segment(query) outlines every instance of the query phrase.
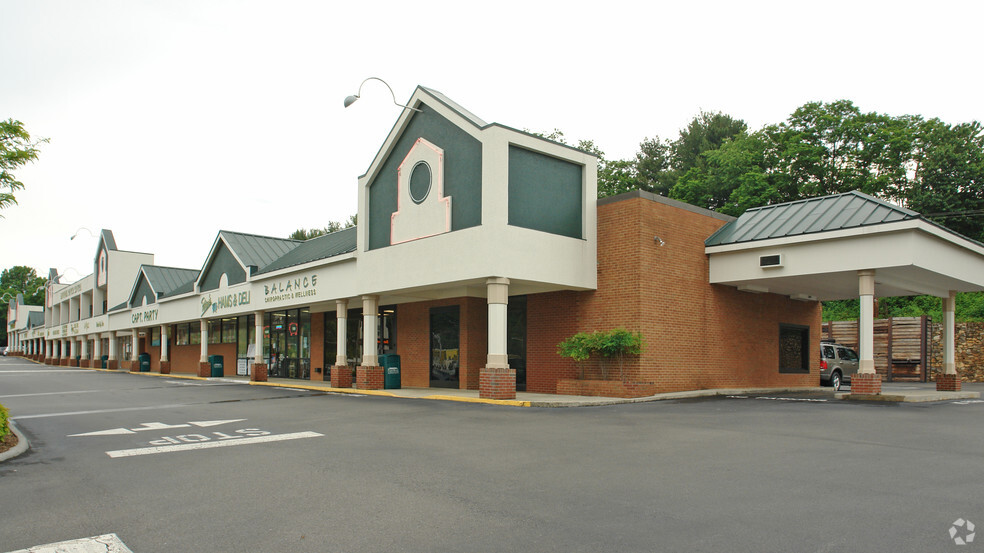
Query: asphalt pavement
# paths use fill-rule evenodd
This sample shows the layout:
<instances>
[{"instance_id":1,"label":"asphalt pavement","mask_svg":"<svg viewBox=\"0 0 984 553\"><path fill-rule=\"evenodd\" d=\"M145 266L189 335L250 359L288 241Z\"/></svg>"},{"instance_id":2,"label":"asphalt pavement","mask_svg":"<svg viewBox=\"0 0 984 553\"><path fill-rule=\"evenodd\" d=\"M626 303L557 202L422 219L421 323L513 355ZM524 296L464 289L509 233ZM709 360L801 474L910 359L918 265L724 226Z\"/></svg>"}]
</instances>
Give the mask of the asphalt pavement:
<instances>
[{"instance_id":1,"label":"asphalt pavement","mask_svg":"<svg viewBox=\"0 0 984 553\"><path fill-rule=\"evenodd\" d=\"M984 401L965 399L928 403L867 403L835 400L830 395L745 393L652 402L551 409L416 399L112 373L40 366L20 359L0 358L0 398L32 445L29 452L0 464L0 552L88 537L114 535L134 553L182 551L757 551L969 551L981 544L956 545L969 536L968 523L984 522L984 485L978 478L984 458Z\"/></svg>"}]
</instances>

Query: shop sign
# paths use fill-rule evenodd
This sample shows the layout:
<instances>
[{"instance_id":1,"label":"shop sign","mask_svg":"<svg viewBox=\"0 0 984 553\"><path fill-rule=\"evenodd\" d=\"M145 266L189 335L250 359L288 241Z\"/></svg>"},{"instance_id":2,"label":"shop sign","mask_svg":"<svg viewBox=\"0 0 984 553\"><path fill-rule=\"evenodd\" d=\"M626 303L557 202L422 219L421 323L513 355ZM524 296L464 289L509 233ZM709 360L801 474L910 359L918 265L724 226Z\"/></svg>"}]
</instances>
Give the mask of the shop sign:
<instances>
[{"instance_id":1,"label":"shop sign","mask_svg":"<svg viewBox=\"0 0 984 553\"><path fill-rule=\"evenodd\" d=\"M220 296L213 302L211 294L201 299L202 307L202 317L210 310L213 313L241 306L249 305L251 301L251 295L250 291L236 292L238 293L227 294Z\"/></svg>"},{"instance_id":2,"label":"shop sign","mask_svg":"<svg viewBox=\"0 0 984 553\"><path fill-rule=\"evenodd\" d=\"M309 276L297 277L274 282L263 285L264 291L264 303L278 302L314 296L317 294L317 274L313 274Z\"/></svg>"},{"instance_id":3,"label":"shop sign","mask_svg":"<svg viewBox=\"0 0 984 553\"><path fill-rule=\"evenodd\" d=\"M82 287L81 283L78 283L60 292L60 299L63 300L82 291Z\"/></svg>"},{"instance_id":4,"label":"shop sign","mask_svg":"<svg viewBox=\"0 0 984 553\"><path fill-rule=\"evenodd\" d=\"M154 322L158 320L158 308L153 308L131 314L132 324L136 324L148 322Z\"/></svg>"}]
</instances>

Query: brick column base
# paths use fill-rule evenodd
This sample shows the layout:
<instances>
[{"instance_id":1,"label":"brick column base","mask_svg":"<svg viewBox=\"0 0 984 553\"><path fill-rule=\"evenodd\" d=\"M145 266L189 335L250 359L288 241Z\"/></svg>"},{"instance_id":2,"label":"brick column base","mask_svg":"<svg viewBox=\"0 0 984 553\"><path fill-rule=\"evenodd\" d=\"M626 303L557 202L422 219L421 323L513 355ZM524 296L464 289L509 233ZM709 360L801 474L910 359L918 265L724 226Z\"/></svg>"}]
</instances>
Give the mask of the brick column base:
<instances>
[{"instance_id":1,"label":"brick column base","mask_svg":"<svg viewBox=\"0 0 984 553\"><path fill-rule=\"evenodd\" d=\"M479 397L486 399L515 399L516 395L516 370L503 368L484 367L480 369Z\"/></svg>"},{"instance_id":2,"label":"brick column base","mask_svg":"<svg viewBox=\"0 0 984 553\"><path fill-rule=\"evenodd\" d=\"M49 365L54 365L55 363L55 358L47 357L44 360L44 364Z\"/></svg>"},{"instance_id":3,"label":"brick column base","mask_svg":"<svg viewBox=\"0 0 984 553\"><path fill-rule=\"evenodd\" d=\"M62 358L60 361L60 366L69 366L69 358Z\"/></svg>"},{"instance_id":4,"label":"brick column base","mask_svg":"<svg viewBox=\"0 0 984 553\"><path fill-rule=\"evenodd\" d=\"M202 377L211 377L211 364L207 362L200 362L199 365L198 372L197 376Z\"/></svg>"},{"instance_id":5,"label":"brick column base","mask_svg":"<svg viewBox=\"0 0 984 553\"><path fill-rule=\"evenodd\" d=\"M336 365L331 368L330 379L331 387L338 388L348 388L352 387L352 376L350 367L346 365Z\"/></svg>"},{"instance_id":6,"label":"brick column base","mask_svg":"<svg viewBox=\"0 0 984 553\"><path fill-rule=\"evenodd\" d=\"M957 374L936 374L936 387L937 391L961 391L961 377Z\"/></svg>"},{"instance_id":7,"label":"brick column base","mask_svg":"<svg viewBox=\"0 0 984 553\"><path fill-rule=\"evenodd\" d=\"M384 389L384 368L379 366L358 366L356 369L356 383L355 388L359 389L376 390Z\"/></svg>"},{"instance_id":8,"label":"brick column base","mask_svg":"<svg viewBox=\"0 0 984 553\"><path fill-rule=\"evenodd\" d=\"M83 359L79 361L79 366L83 368L89 368L90 366L90 361L86 359Z\"/></svg>"},{"instance_id":9,"label":"brick column base","mask_svg":"<svg viewBox=\"0 0 984 553\"><path fill-rule=\"evenodd\" d=\"M263 363L257 364L254 363L252 366L252 370L250 380L256 382L266 382L268 379L268 369L267 365Z\"/></svg>"},{"instance_id":10,"label":"brick column base","mask_svg":"<svg viewBox=\"0 0 984 553\"><path fill-rule=\"evenodd\" d=\"M119 366L119 360L115 359L110 359L106 361L106 369L109 370L118 370Z\"/></svg>"},{"instance_id":11,"label":"brick column base","mask_svg":"<svg viewBox=\"0 0 984 553\"><path fill-rule=\"evenodd\" d=\"M160 374L170 374L171 370L171 365L169 361L161 361L160 364Z\"/></svg>"},{"instance_id":12,"label":"brick column base","mask_svg":"<svg viewBox=\"0 0 984 553\"><path fill-rule=\"evenodd\" d=\"M851 384L851 394L864 395L877 395L881 393L881 389L882 383L880 375L876 373L857 373L852 376Z\"/></svg>"}]
</instances>

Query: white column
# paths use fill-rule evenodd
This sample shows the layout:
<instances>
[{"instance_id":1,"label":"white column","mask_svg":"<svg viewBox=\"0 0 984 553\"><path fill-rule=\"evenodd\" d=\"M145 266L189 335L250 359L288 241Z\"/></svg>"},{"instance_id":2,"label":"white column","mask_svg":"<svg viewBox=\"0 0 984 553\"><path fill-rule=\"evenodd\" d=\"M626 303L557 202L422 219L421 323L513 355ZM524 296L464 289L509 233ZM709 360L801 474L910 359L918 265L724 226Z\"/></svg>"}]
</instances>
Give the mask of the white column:
<instances>
[{"instance_id":1,"label":"white column","mask_svg":"<svg viewBox=\"0 0 984 553\"><path fill-rule=\"evenodd\" d=\"M161 335L161 356L160 361L164 363L168 362L168 331L169 327L166 325L161 325L160 333Z\"/></svg>"},{"instance_id":2,"label":"white column","mask_svg":"<svg viewBox=\"0 0 984 553\"><path fill-rule=\"evenodd\" d=\"M336 366L347 366L347 318L348 300L336 300Z\"/></svg>"},{"instance_id":3,"label":"white column","mask_svg":"<svg viewBox=\"0 0 984 553\"><path fill-rule=\"evenodd\" d=\"M93 342L93 360L97 361L101 361L101 334L95 334Z\"/></svg>"},{"instance_id":4,"label":"white column","mask_svg":"<svg viewBox=\"0 0 984 553\"><path fill-rule=\"evenodd\" d=\"M873 330L874 314L873 310L874 304L875 270L863 270L858 272L859 280L860 312L859 327L859 350L860 360L858 373L875 373L873 354Z\"/></svg>"},{"instance_id":5,"label":"white column","mask_svg":"<svg viewBox=\"0 0 984 553\"><path fill-rule=\"evenodd\" d=\"M46 352L45 356L49 359L53 357L53 349L54 341L48 340L46 340L45 344Z\"/></svg>"},{"instance_id":6,"label":"white column","mask_svg":"<svg viewBox=\"0 0 984 553\"><path fill-rule=\"evenodd\" d=\"M118 346L116 334L115 332L110 332L108 342L109 346L108 357L108 361L112 361L117 360L118 357L117 352Z\"/></svg>"},{"instance_id":7,"label":"white column","mask_svg":"<svg viewBox=\"0 0 984 553\"><path fill-rule=\"evenodd\" d=\"M207 320L203 319L200 321L201 327L200 329L201 333L201 354L200 363L208 363L208 339Z\"/></svg>"},{"instance_id":8,"label":"white column","mask_svg":"<svg viewBox=\"0 0 984 553\"><path fill-rule=\"evenodd\" d=\"M367 295L362 297L363 307L363 321L364 325L363 340L363 353L362 366L373 367L378 366L377 352L378 350L377 342L378 296Z\"/></svg>"},{"instance_id":9,"label":"white column","mask_svg":"<svg viewBox=\"0 0 984 553\"><path fill-rule=\"evenodd\" d=\"M255 333L254 364L264 364L263 341L264 317L264 311L258 311L254 313L255 323Z\"/></svg>"},{"instance_id":10,"label":"white column","mask_svg":"<svg viewBox=\"0 0 984 553\"><path fill-rule=\"evenodd\" d=\"M488 325L488 337L487 368L508 368L507 339L507 319L509 278L488 278L487 283Z\"/></svg>"},{"instance_id":11,"label":"white column","mask_svg":"<svg viewBox=\"0 0 984 553\"><path fill-rule=\"evenodd\" d=\"M943 298L943 374L953 375L957 374L955 360L955 307L956 291L950 291L948 297Z\"/></svg>"},{"instance_id":12,"label":"white column","mask_svg":"<svg viewBox=\"0 0 984 553\"><path fill-rule=\"evenodd\" d=\"M86 335L81 337L81 355L82 359L89 359L88 342L88 336Z\"/></svg>"},{"instance_id":13,"label":"white column","mask_svg":"<svg viewBox=\"0 0 984 553\"><path fill-rule=\"evenodd\" d=\"M70 340L70 359L73 360L78 356L78 340L74 338Z\"/></svg>"}]
</instances>

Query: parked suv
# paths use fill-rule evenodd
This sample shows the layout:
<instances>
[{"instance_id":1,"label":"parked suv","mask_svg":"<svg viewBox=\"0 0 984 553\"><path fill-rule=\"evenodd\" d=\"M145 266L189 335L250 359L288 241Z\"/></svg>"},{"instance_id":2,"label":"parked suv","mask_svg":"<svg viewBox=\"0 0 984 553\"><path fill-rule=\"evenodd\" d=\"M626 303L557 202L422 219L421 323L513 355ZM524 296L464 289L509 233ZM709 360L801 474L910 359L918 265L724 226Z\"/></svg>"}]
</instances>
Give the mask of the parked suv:
<instances>
[{"instance_id":1,"label":"parked suv","mask_svg":"<svg viewBox=\"0 0 984 553\"><path fill-rule=\"evenodd\" d=\"M832 386L835 391L840 389L842 382L850 383L852 376L857 372L859 364L859 358L856 352L846 346L829 341L821 341L820 347L821 351L821 384Z\"/></svg>"}]
</instances>

